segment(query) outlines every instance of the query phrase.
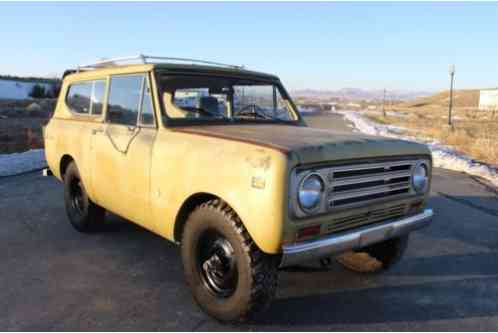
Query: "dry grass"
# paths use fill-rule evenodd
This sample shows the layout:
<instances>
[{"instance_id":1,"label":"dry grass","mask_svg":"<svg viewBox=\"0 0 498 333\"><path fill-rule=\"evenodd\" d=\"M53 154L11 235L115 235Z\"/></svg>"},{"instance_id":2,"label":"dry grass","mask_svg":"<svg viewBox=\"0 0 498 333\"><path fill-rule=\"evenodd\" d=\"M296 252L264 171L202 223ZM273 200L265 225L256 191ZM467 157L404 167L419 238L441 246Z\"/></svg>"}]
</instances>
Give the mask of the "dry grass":
<instances>
[{"instance_id":1,"label":"dry grass","mask_svg":"<svg viewBox=\"0 0 498 333\"><path fill-rule=\"evenodd\" d=\"M426 97L419 98L413 101L405 102L399 105L400 107L413 108L423 107L424 108L431 107L436 108L447 107L449 100L449 91L444 91L434 95ZM479 90L455 90L453 96L453 102L455 107L462 108L474 108L478 106L479 102Z\"/></svg>"},{"instance_id":2,"label":"dry grass","mask_svg":"<svg viewBox=\"0 0 498 333\"><path fill-rule=\"evenodd\" d=\"M374 120L381 123L394 125L406 128L410 130L412 135L432 138L449 145L477 160L483 161L491 164L498 165L498 112L490 112L478 111L474 108L468 107L460 107L455 109L453 115L453 127L451 128L447 125L448 121L448 112L447 107L439 107L432 105L427 107L415 106L407 107L403 105L396 107L385 117L378 113L368 113L367 115Z\"/></svg>"}]
</instances>

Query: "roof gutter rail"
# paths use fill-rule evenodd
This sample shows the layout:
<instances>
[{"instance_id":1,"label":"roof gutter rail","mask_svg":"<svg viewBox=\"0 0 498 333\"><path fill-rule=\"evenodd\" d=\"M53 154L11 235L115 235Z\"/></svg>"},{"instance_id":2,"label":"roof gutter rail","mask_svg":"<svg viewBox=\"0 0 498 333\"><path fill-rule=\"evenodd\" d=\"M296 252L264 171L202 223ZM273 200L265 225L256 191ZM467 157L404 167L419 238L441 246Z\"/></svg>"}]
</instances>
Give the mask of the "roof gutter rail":
<instances>
[{"instance_id":1,"label":"roof gutter rail","mask_svg":"<svg viewBox=\"0 0 498 333\"><path fill-rule=\"evenodd\" d=\"M162 64L166 63L177 64L175 63L191 64L210 65L235 69L244 69L244 66L238 65L233 65L210 61L187 58L171 57L153 56L140 54L133 56L104 59L93 63L76 66L76 72L119 66L120 65L143 64Z\"/></svg>"}]
</instances>

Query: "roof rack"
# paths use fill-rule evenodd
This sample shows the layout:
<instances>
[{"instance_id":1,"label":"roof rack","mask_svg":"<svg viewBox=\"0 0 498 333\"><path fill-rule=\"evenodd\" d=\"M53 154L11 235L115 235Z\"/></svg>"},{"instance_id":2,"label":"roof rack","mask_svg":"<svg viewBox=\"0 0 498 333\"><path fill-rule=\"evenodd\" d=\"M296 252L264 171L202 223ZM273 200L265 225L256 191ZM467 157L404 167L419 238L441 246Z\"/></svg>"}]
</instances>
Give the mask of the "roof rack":
<instances>
[{"instance_id":1,"label":"roof rack","mask_svg":"<svg viewBox=\"0 0 498 333\"><path fill-rule=\"evenodd\" d=\"M172 63L185 63L192 64L211 65L230 68L237 69L244 69L244 66L238 65L232 65L210 61L201 60L185 58L169 57L151 56L139 54L135 56L104 59L95 63L82 65L78 65L76 71L78 72L84 70L91 70L99 68L105 68L123 65L137 64L137 62L140 64L149 64Z\"/></svg>"}]
</instances>

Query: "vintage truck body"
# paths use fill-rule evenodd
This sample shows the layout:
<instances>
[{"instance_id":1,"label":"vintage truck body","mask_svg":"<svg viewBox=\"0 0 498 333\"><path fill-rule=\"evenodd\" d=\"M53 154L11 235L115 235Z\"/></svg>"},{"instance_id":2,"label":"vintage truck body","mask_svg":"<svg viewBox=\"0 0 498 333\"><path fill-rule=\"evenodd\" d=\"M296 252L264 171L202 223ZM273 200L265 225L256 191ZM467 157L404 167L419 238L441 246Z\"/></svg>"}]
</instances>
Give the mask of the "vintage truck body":
<instances>
[{"instance_id":1,"label":"vintage truck body","mask_svg":"<svg viewBox=\"0 0 498 333\"><path fill-rule=\"evenodd\" d=\"M65 76L54 115L44 130L46 158L53 174L63 182L69 165L76 164L85 200L136 223L174 242L181 243L183 231L193 211L204 203L220 200L231 210L261 252L278 258L277 266L287 266L346 252L405 235L430 223L432 211L426 208L430 185L431 155L427 147L416 143L355 133L341 133L308 128L277 76L232 67L177 64L167 62L85 68ZM227 117L206 120L169 117L165 107L176 108L165 102L167 80L180 75L188 80L193 76L229 78L238 82L250 81L272 86L281 96L283 109L289 110L286 120L270 121L247 119L236 120ZM152 115L141 125L141 110L137 125L112 123L109 109L116 106L109 101L115 77L141 77L140 103L143 111L146 98L151 103ZM299 203L303 181L311 176L322 185L320 203L311 210L303 209ZM87 100L70 90L83 88L91 87L89 110L78 105ZM422 192L414 189L415 169L426 173ZM237 103L231 91L223 96L230 111ZM219 89L211 88L215 97L228 90L224 87ZM234 319L215 313L208 309L209 313L222 319ZM261 112L253 106L252 113Z\"/></svg>"}]
</instances>

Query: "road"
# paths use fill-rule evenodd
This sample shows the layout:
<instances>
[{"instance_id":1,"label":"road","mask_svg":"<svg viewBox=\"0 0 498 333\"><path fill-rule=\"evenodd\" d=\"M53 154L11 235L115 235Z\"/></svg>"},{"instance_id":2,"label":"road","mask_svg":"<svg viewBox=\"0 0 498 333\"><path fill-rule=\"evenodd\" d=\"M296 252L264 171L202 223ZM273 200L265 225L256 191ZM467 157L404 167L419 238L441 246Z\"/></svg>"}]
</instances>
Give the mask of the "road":
<instances>
[{"instance_id":1,"label":"road","mask_svg":"<svg viewBox=\"0 0 498 333\"><path fill-rule=\"evenodd\" d=\"M414 233L406 256L399 265L382 275L361 275L350 272L337 265L325 270L311 264L298 269L282 271L277 298L270 308L254 323L237 326L223 325L205 316L194 303L183 278L179 250L176 246L141 228L114 216L110 217L105 231L91 235L77 233L70 226L64 212L62 186L55 179L35 174L0 179L0 207L1 217L0 240L0 330L146 330L210 331L215 330L352 330L356 331L371 330L422 331L431 330L496 330L498 326L498 191L482 181L463 174L436 169L434 175L430 205L435 209L436 217L432 226ZM310 123L320 127L350 130L341 117L310 118Z\"/></svg>"}]
</instances>

